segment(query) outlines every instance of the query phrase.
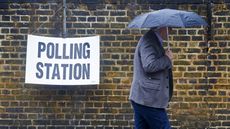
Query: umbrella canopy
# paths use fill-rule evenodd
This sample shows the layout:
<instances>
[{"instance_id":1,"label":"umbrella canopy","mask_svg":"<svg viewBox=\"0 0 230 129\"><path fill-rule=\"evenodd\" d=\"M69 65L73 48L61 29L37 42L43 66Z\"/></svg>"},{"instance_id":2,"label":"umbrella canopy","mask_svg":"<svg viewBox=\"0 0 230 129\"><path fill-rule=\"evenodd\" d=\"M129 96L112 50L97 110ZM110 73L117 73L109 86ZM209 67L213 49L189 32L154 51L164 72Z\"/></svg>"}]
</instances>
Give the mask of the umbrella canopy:
<instances>
[{"instance_id":1,"label":"umbrella canopy","mask_svg":"<svg viewBox=\"0 0 230 129\"><path fill-rule=\"evenodd\" d=\"M160 10L143 14L136 17L129 23L128 28L142 28L167 27L185 27L202 26L200 25L206 26L208 25L200 16L193 12L184 11L180 10L168 9L164 9Z\"/></svg>"}]
</instances>

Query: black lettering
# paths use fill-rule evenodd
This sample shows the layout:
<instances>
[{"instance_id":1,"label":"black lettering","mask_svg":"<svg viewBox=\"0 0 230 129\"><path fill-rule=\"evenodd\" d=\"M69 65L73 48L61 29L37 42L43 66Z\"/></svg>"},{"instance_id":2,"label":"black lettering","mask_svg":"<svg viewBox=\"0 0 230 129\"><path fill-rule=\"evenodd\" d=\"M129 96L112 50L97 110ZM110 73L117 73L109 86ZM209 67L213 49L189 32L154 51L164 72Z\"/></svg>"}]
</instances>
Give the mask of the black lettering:
<instances>
[{"instance_id":1,"label":"black lettering","mask_svg":"<svg viewBox=\"0 0 230 129\"><path fill-rule=\"evenodd\" d=\"M41 56L41 52L44 52L46 48L45 43L41 42L38 42L38 58L42 57Z\"/></svg>"},{"instance_id":2,"label":"black lettering","mask_svg":"<svg viewBox=\"0 0 230 129\"><path fill-rule=\"evenodd\" d=\"M74 59L82 59L82 43L78 44L75 44L74 47L74 51L75 49L74 54ZM77 56L78 56L78 57L77 58Z\"/></svg>"},{"instance_id":3,"label":"black lettering","mask_svg":"<svg viewBox=\"0 0 230 129\"><path fill-rule=\"evenodd\" d=\"M61 67L63 67L63 80L66 80L66 69L68 66L68 64L61 64Z\"/></svg>"},{"instance_id":4,"label":"black lettering","mask_svg":"<svg viewBox=\"0 0 230 129\"><path fill-rule=\"evenodd\" d=\"M36 77L40 79L43 77L43 70L42 72L43 64L40 62L38 62L36 66L37 68L38 73L37 71L36 73Z\"/></svg>"},{"instance_id":5,"label":"black lettering","mask_svg":"<svg viewBox=\"0 0 230 129\"><path fill-rule=\"evenodd\" d=\"M90 58L90 50L88 50L86 49L91 47L90 46L88 42L86 42L85 44L84 42L83 49L83 53L84 51L83 56L84 59Z\"/></svg>"},{"instance_id":6,"label":"black lettering","mask_svg":"<svg viewBox=\"0 0 230 129\"><path fill-rule=\"evenodd\" d=\"M54 47L55 47L53 43L51 43L51 42L47 44L47 57L50 59L54 58Z\"/></svg>"},{"instance_id":7,"label":"black lettering","mask_svg":"<svg viewBox=\"0 0 230 129\"><path fill-rule=\"evenodd\" d=\"M58 64L54 64L53 72L52 76L52 80L53 79L57 78L59 81L60 78L60 74Z\"/></svg>"},{"instance_id":8,"label":"black lettering","mask_svg":"<svg viewBox=\"0 0 230 129\"><path fill-rule=\"evenodd\" d=\"M53 65L49 63L45 63L45 65L44 65L46 68L46 79L50 79L49 78L50 73L49 75L50 70L50 67Z\"/></svg>"},{"instance_id":9,"label":"black lettering","mask_svg":"<svg viewBox=\"0 0 230 129\"><path fill-rule=\"evenodd\" d=\"M66 48L67 50L66 45L67 44L63 44L63 59L69 59L69 56L66 55L67 51Z\"/></svg>"},{"instance_id":10,"label":"black lettering","mask_svg":"<svg viewBox=\"0 0 230 129\"><path fill-rule=\"evenodd\" d=\"M70 64L69 69L69 80L72 80L72 64Z\"/></svg>"},{"instance_id":11,"label":"black lettering","mask_svg":"<svg viewBox=\"0 0 230 129\"><path fill-rule=\"evenodd\" d=\"M55 53L55 59L61 59L61 56L57 54L59 54L59 44L57 43L56 42L55 47L56 45L55 50L56 48Z\"/></svg>"},{"instance_id":12,"label":"black lettering","mask_svg":"<svg viewBox=\"0 0 230 129\"><path fill-rule=\"evenodd\" d=\"M75 64L74 67L74 76L73 74L74 78L75 79L77 80L81 78L81 64Z\"/></svg>"},{"instance_id":13,"label":"black lettering","mask_svg":"<svg viewBox=\"0 0 230 129\"><path fill-rule=\"evenodd\" d=\"M83 64L82 72L83 76L82 79L90 79L90 64L89 63L87 64Z\"/></svg>"},{"instance_id":14,"label":"black lettering","mask_svg":"<svg viewBox=\"0 0 230 129\"><path fill-rule=\"evenodd\" d=\"M73 47L74 49L72 42L70 45L70 59L73 59Z\"/></svg>"}]
</instances>

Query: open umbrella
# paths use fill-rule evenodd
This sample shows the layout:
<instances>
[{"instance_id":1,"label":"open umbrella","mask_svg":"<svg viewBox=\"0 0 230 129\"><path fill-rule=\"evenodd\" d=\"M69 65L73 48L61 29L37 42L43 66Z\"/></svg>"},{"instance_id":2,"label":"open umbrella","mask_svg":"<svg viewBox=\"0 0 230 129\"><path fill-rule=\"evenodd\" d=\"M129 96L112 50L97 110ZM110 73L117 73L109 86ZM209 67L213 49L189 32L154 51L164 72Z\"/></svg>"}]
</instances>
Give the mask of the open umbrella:
<instances>
[{"instance_id":1,"label":"open umbrella","mask_svg":"<svg viewBox=\"0 0 230 129\"><path fill-rule=\"evenodd\" d=\"M184 11L180 10L170 9L164 9L156 11L155 11L136 16L128 25L128 28L152 28L171 27L188 27L201 26L201 25L205 26L209 25L202 19L202 17L197 14L193 12ZM167 32L168 34L168 30L167 28ZM168 42L168 46L169 48L169 44Z\"/></svg>"}]
</instances>

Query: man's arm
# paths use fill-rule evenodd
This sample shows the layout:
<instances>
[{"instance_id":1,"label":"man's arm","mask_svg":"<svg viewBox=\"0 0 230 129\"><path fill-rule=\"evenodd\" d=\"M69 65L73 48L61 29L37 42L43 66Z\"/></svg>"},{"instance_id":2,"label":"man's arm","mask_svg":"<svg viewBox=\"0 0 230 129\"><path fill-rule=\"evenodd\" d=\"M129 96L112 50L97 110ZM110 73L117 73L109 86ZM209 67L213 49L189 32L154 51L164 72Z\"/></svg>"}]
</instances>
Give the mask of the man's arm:
<instances>
[{"instance_id":1,"label":"man's arm","mask_svg":"<svg viewBox=\"0 0 230 129\"><path fill-rule=\"evenodd\" d=\"M140 45L140 49L139 50L141 58L142 64L143 67L145 72L149 73L156 72L163 70L172 68L172 62L170 57L172 53L171 53L169 57L169 53L166 52L167 54L159 58L159 57L157 58L156 56L157 54L155 50L149 41L145 41L141 43L144 43Z\"/></svg>"}]
</instances>

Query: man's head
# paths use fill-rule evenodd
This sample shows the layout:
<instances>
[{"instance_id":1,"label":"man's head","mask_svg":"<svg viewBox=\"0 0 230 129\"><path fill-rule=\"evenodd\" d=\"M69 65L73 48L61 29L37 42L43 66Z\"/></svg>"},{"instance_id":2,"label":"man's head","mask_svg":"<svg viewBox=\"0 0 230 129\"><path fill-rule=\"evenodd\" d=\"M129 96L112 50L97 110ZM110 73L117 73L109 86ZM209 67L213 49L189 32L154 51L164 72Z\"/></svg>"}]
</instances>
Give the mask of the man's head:
<instances>
[{"instance_id":1,"label":"man's head","mask_svg":"<svg viewBox=\"0 0 230 129\"><path fill-rule=\"evenodd\" d=\"M160 37L161 35L162 39L167 40L167 31L167 27L162 27L154 29L157 33L158 32L159 35L160 33ZM168 31L170 31L172 29L168 27L169 30Z\"/></svg>"},{"instance_id":2,"label":"man's head","mask_svg":"<svg viewBox=\"0 0 230 129\"><path fill-rule=\"evenodd\" d=\"M160 35L161 35L162 39L167 40L167 27L164 27L160 28L157 30Z\"/></svg>"}]
</instances>

